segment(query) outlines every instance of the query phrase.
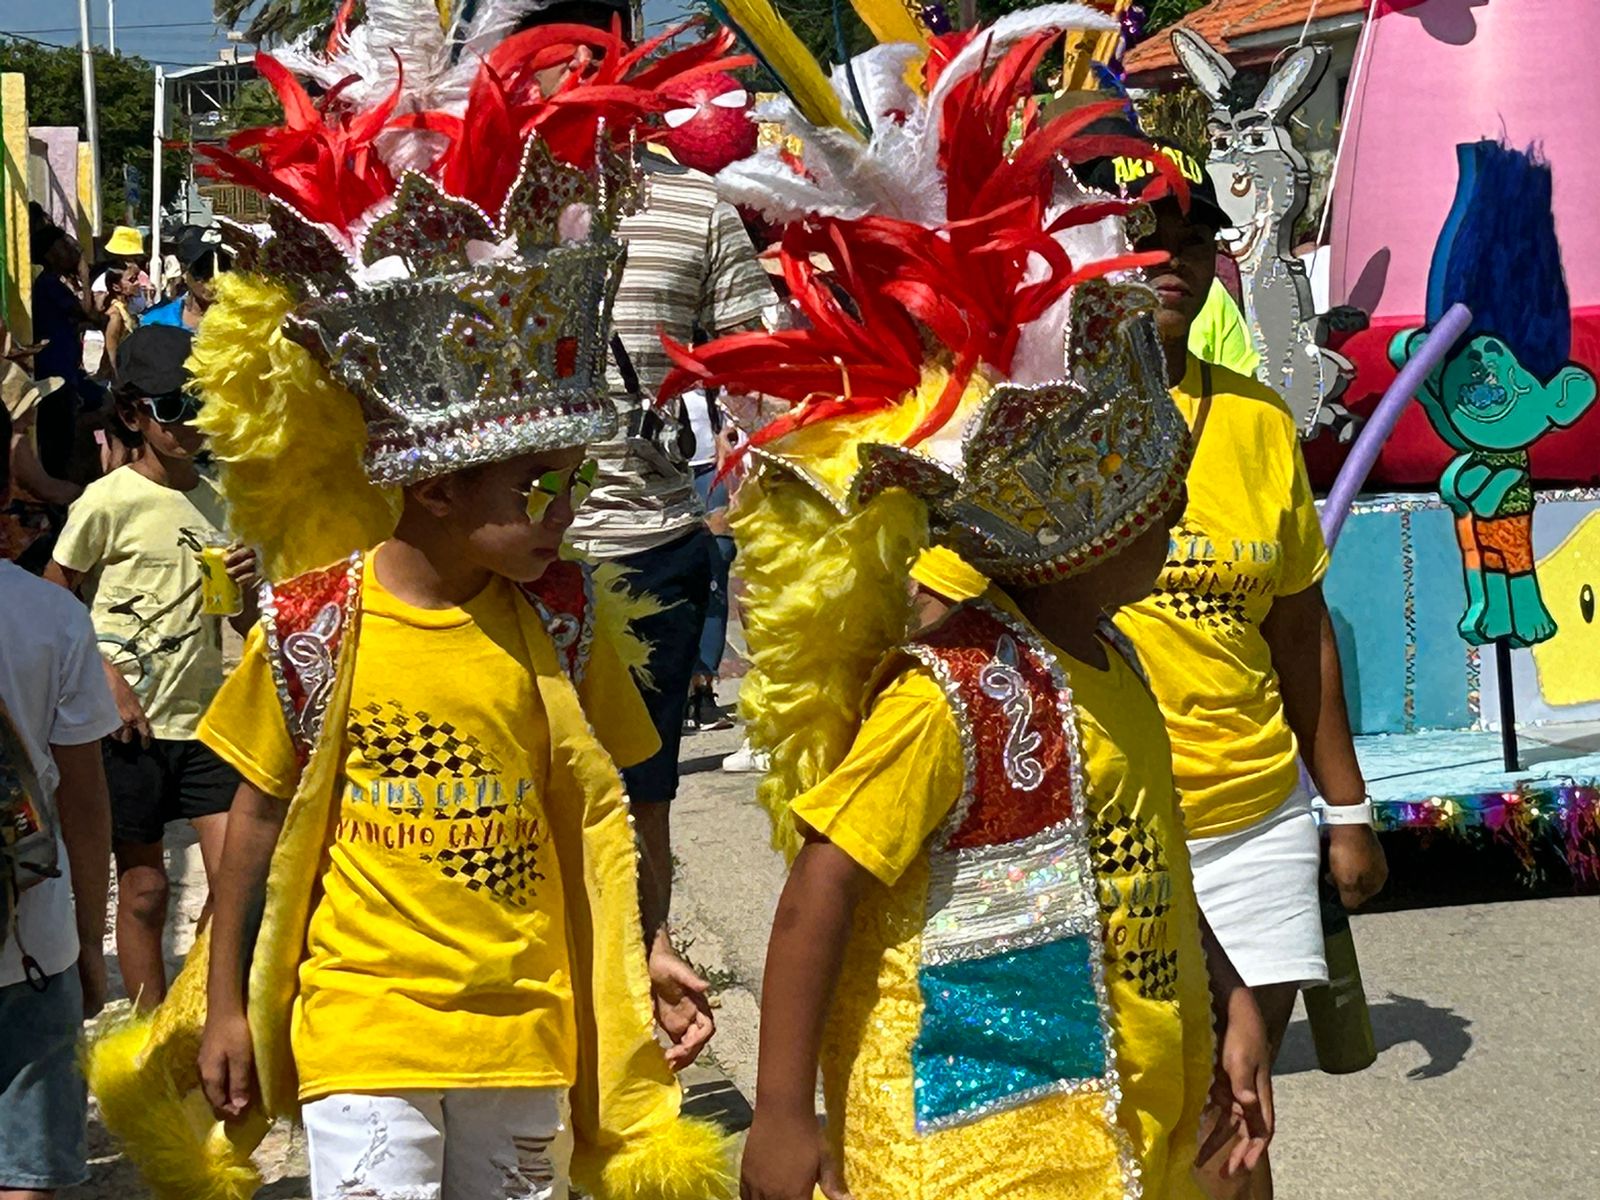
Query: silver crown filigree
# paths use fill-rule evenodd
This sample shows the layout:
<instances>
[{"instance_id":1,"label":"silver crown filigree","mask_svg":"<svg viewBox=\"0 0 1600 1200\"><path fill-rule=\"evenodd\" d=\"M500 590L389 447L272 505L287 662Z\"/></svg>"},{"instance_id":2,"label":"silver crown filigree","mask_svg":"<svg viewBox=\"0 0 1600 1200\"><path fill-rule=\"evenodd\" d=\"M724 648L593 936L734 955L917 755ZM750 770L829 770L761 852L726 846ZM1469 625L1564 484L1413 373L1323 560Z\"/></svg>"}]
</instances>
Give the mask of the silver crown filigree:
<instances>
[{"instance_id":1,"label":"silver crown filigree","mask_svg":"<svg viewBox=\"0 0 1600 1200\"><path fill-rule=\"evenodd\" d=\"M1164 360L1153 324L1156 296L1141 284L1094 281L1075 288L1067 337L1067 379L1035 385L1000 384L984 399L962 434L960 463L952 466L914 448L871 442L858 448L862 467L853 484L853 501L863 503L888 488L904 488L927 502L938 538L989 577L1016 583L1042 583L1086 569L1161 520L1180 498L1191 455L1189 429L1168 393Z\"/></svg>"},{"instance_id":2,"label":"silver crown filigree","mask_svg":"<svg viewBox=\"0 0 1600 1200\"><path fill-rule=\"evenodd\" d=\"M615 226L632 208L641 184L632 157L605 146L603 130L594 166L585 170L555 160L537 137L526 143L520 170L497 216L447 192L429 176L405 173L388 210L367 225L350 251L286 204L273 200L268 218L272 236L262 240L235 226L228 241L238 245L239 268L275 278L290 287L298 303L284 325L286 335L308 348L359 401L368 427L367 474L378 484L404 484L468 466L604 439L615 431L616 416L605 382L609 317L624 254ZM373 279L372 268L391 259L395 277Z\"/></svg>"}]
</instances>

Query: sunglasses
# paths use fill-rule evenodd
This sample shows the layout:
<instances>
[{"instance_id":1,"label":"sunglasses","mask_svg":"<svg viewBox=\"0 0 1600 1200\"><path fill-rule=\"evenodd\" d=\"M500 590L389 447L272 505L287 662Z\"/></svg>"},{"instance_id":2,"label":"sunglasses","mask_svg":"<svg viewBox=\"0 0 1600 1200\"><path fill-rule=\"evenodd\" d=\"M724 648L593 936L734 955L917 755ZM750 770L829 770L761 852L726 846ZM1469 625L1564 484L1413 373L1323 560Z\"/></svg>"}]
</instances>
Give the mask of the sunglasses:
<instances>
[{"instance_id":1,"label":"sunglasses","mask_svg":"<svg viewBox=\"0 0 1600 1200\"><path fill-rule=\"evenodd\" d=\"M600 468L595 460L589 459L571 468L547 471L541 475L524 494L526 502L526 511L531 523L538 524L542 522L551 504L565 494L570 494L571 507L575 510L583 505L593 490Z\"/></svg>"},{"instance_id":2,"label":"sunglasses","mask_svg":"<svg viewBox=\"0 0 1600 1200\"><path fill-rule=\"evenodd\" d=\"M138 404L146 409L157 422L165 425L185 423L193 420L200 412L202 405L200 398L182 390L153 396L139 397Z\"/></svg>"}]
</instances>

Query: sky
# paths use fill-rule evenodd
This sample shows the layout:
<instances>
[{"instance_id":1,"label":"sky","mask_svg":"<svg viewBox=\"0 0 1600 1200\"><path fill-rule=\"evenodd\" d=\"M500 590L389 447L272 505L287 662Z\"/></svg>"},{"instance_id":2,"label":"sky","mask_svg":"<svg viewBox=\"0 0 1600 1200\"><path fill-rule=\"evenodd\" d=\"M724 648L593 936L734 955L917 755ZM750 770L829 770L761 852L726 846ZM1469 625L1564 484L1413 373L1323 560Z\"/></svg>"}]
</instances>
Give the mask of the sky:
<instances>
[{"instance_id":1,"label":"sky","mask_svg":"<svg viewBox=\"0 0 1600 1200\"><path fill-rule=\"evenodd\" d=\"M211 0L89 0L92 40L96 46L106 46L110 4L115 4L116 46L120 52L139 55L170 70L217 60L217 51L229 44L213 20ZM38 0L0 0L0 32L27 36L50 44L78 44L78 6L67 0L45 5ZM645 0L646 22L653 29L676 18L690 6L688 0Z\"/></svg>"}]
</instances>

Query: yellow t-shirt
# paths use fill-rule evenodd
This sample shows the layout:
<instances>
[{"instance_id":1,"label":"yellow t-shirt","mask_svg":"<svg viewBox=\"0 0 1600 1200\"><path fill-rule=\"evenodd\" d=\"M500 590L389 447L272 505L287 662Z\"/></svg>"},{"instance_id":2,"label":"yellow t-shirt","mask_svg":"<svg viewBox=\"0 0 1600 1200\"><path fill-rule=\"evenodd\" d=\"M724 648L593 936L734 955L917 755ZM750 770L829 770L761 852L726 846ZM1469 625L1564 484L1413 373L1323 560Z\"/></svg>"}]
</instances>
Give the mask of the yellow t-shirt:
<instances>
[{"instance_id":1,"label":"yellow t-shirt","mask_svg":"<svg viewBox=\"0 0 1600 1200\"><path fill-rule=\"evenodd\" d=\"M963 756L957 727L938 684L920 667L901 674L880 693L847 758L827 780L795 801L794 815L827 837L885 886L868 891L859 907L829 1016L823 1055L829 1126L846 1166L847 1183L858 1200L947 1200L1004 1195L1010 1200L1060 1200L1078 1195L1103 1195L1116 1147L1071 1141L1098 1100L1091 1097L1054 1097L984 1118L980 1123L919 1134L915 1131L912 1056L922 1009L918 972L928 881L925 843L958 798L963 785ZM1110 670L1099 671L1057 652L1077 701L1086 762L1095 869L1100 888L1112 1030L1124 1090L1118 1118L1138 1154L1150 1200L1199 1200L1189 1163L1212 1074L1211 1009L1193 889L1159 710L1130 667L1109 648Z\"/></svg>"},{"instance_id":2,"label":"yellow t-shirt","mask_svg":"<svg viewBox=\"0 0 1600 1200\"><path fill-rule=\"evenodd\" d=\"M291 1035L302 1100L335 1092L482 1086L566 1086L573 1081L576 1038L561 875L543 807L552 743L517 612L525 603L510 583L497 579L461 608L423 611L387 592L371 568L366 574L343 770L315 907L310 918ZM202 738L263 792L291 796L299 773L259 632L202 725ZM658 744L636 689L610 644L596 638L583 691L594 723L614 730L608 747L625 762L646 758Z\"/></svg>"},{"instance_id":3,"label":"yellow t-shirt","mask_svg":"<svg viewBox=\"0 0 1600 1200\"><path fill-rule=\"evenodd\" d=\"M185 542L185 534L201 539L226 529L225 507L213 482L204 477L188 493L158 484L127 465L90 484L73 504L52 556L60 565L83 575L101 653L121 670L140 699L155 738L179 740L195 739L201 718L223 680L220 618L202 613L202 572L194 551Z\"/></svg>"},{"instance_id":4,"label":"yellow t-shirt","mask_svg":"<svg viewBox=\"0 0 1600 1200\"><path fill-rule=\"evenodd\" d=\"M1133 640L1166 718L1189 837L1211 837L1236 832L1264 819L1288 797L1298 783L1298 746L1288 722L1261 624L1277 596L1294 595L1319 582L1329 561L1294 422L1285 404L1265 386L1216 366L1211 368L1213 401L1187 481L1188 499L1183 518L1172 534L1168 559L1152 597L1119 613L1116 624ZM1202 398L1200 363L1191 356L1186 375L1171 395L1192 426Z\"/></svg>"}]
</instances>

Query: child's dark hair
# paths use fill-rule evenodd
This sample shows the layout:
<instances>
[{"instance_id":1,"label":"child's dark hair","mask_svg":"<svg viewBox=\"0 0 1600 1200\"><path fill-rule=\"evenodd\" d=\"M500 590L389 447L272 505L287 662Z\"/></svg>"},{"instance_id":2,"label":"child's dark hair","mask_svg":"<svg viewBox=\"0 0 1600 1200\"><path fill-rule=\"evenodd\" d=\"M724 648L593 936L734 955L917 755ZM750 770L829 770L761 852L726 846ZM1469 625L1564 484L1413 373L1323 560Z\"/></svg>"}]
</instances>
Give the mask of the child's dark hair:
<instances>
[{"instance_id":1,"label":"child's dark hair","mask_svg":"<svg viewBox=\"0 0 1600 1200\"><path fill-rule=\"evenodd\" d=\"M113 402L105 422L108 433L131 449L135 449L143 444L143 439L137 428L124 417L124 411L135 412L139 401L145 398L143 393L127 384L118 384L111 392Z\"/></svg>"},{"instance_id":2,"label":"child's dark hair","mask_svg":"<svg viewBox=\"0 0 1600 1200\"><path fill-rule=\"evenodd\" d=\"M0 404L0 495L4 495L9 489L11 481L11 442L13 425L9 410Z\"/></svg>"}]
</instances>

